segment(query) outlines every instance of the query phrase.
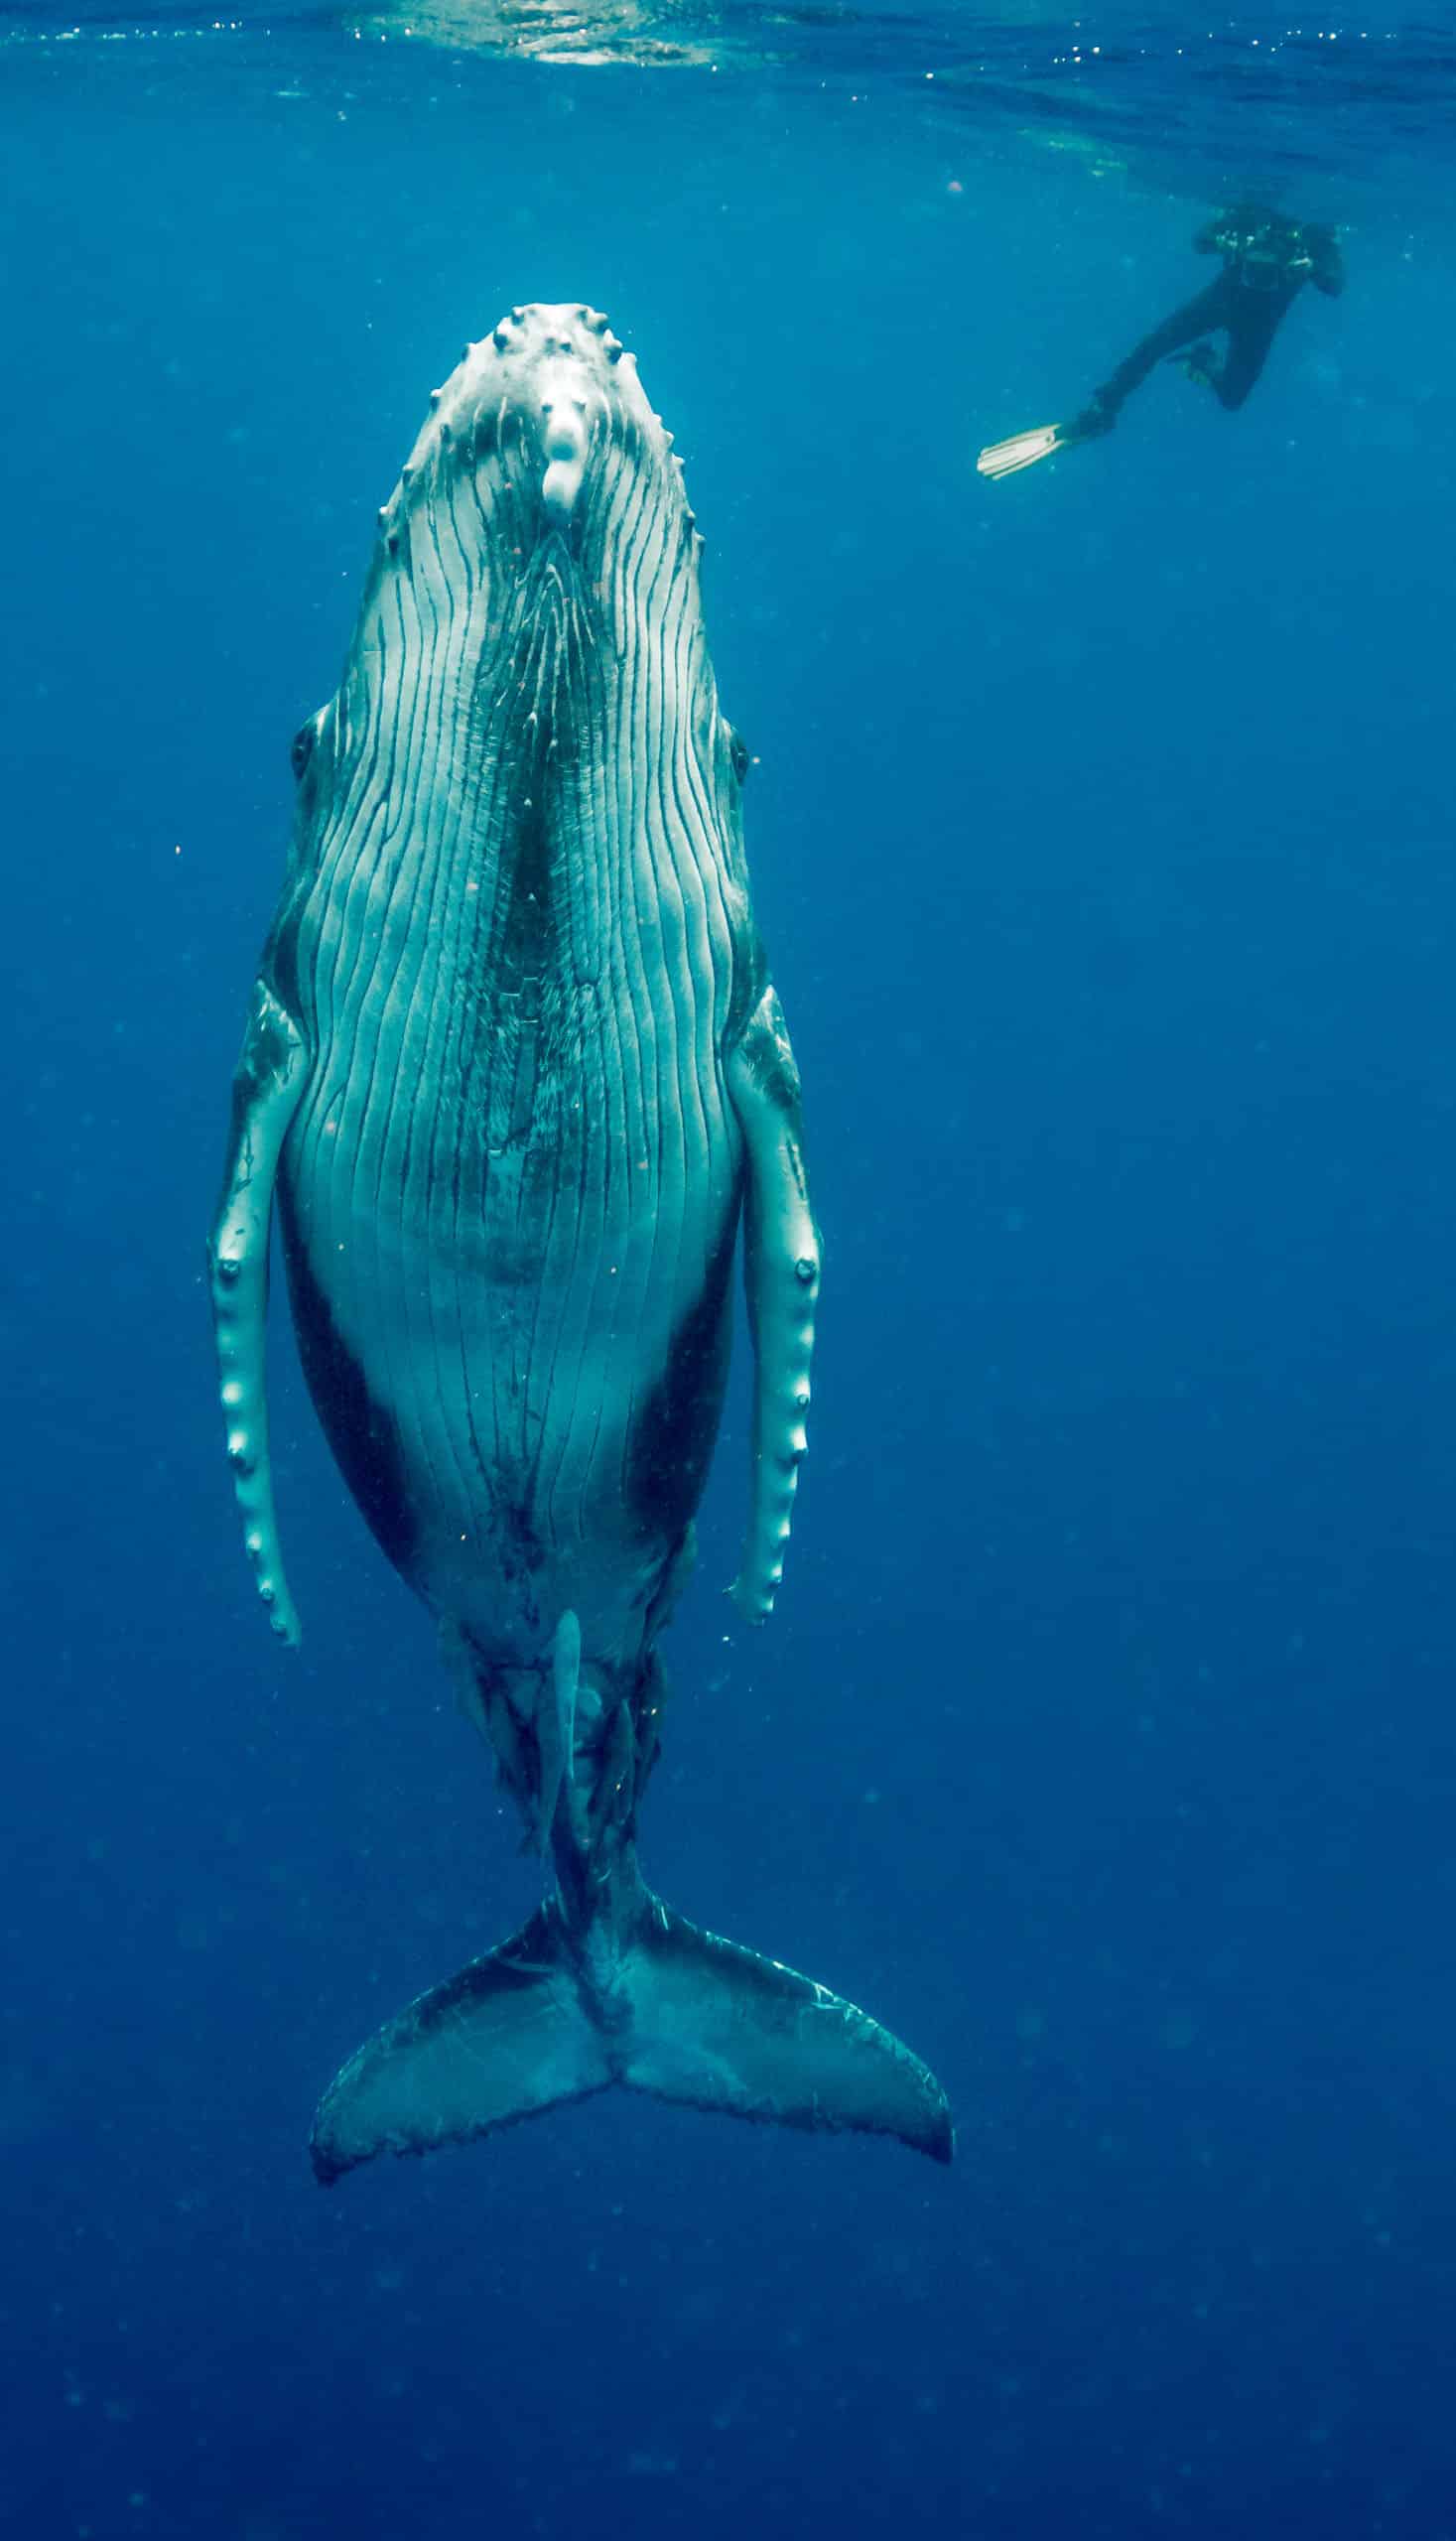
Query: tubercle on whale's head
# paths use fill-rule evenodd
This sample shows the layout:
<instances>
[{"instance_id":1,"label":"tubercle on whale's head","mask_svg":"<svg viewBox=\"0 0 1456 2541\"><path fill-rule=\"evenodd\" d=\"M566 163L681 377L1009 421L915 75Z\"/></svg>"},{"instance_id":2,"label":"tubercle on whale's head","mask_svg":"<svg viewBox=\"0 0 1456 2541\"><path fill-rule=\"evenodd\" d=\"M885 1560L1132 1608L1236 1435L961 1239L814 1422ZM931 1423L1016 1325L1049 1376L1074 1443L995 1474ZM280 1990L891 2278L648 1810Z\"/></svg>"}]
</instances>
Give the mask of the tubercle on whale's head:
<instances>
[{"instance_id":1,"label":"tubercle on whale's head","mask_svg":"<svg viewBox=\"0 0 1456 2541\"><path fill-rule=\"evenodd\" d=\"M668 432L641 388L634 355L623 347L604 315L586 303L517 305L485 336L466 345L455 372L431 395L430 412L394 491L379 513L381 547L395 554L421 492L465 470L487 512L497 514L512 556L523 554L553 531L581 542L596 494L605 488L610 452L628 450L637 476L650 470L659 500L695 560L702 549Z\"/></svg>"}]
</instances>

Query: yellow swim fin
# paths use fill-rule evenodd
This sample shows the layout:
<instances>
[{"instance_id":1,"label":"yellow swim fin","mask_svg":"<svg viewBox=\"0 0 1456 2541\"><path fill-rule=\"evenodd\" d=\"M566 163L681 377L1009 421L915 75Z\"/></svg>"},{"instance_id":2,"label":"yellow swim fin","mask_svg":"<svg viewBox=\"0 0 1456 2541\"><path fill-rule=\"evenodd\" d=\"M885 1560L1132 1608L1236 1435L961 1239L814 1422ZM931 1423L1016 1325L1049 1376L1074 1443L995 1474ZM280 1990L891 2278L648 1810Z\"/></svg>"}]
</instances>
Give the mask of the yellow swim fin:
<instances>
[{"instance_id":1,"label":"yellow swim fin","mask_svg":"<svg viewBox=\"0 0 1456 2541\"><path fill-rule=\"evenodd\" d=\"M1052 426L1024 432L981 450L977 463L978 472L989 479L998 479L1030 467L1066 445L1064 426Z\"/></svg>"}]
</instances>

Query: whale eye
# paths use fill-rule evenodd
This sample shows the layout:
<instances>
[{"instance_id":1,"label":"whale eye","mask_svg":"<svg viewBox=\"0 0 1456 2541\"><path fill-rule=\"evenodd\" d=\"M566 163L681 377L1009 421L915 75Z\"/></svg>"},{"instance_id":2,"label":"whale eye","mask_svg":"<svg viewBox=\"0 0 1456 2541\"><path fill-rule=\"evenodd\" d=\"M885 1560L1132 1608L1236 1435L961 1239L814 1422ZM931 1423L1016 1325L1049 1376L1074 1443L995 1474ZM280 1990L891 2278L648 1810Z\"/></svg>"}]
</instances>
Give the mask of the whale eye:
<instances>
[{"instance_id":1,"label":"whale eye","mask_svg":"<svg viewBox=\"0 0 1456 2541\"><path fill-rule=\"evenodd\" d=\"M749 765L749 753L742 737L734 728L729 728L729 743L730 759L735 779L740 787L745 781Z\"/></svg>"},{"instance_id":2,"label":"whale eye","mask_svg":"<svg viewBox=\"0 0 1456 2541\"><path fill-rule=\"evenodd\" d=\"M290 748L290 762L295 779L301 781L313 755L317 735L317 719L310 719L295 736Z\"/></svg>"}]
</instances>

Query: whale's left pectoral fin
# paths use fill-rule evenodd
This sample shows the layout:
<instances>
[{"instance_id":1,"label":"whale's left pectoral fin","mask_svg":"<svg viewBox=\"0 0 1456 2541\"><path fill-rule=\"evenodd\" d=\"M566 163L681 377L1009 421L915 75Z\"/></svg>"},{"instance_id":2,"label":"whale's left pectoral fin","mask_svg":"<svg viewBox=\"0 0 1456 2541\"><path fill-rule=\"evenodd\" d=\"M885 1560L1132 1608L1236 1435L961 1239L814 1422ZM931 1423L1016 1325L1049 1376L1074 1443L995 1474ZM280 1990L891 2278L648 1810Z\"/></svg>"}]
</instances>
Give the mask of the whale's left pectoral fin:
<instances>
[{"instance_id":1,"label":"whale's left pectoral fin","mask_svg":"<svg viewBox=\"0 0 1456 2541\"><path fill-rule=\"evenodd\" d=\"M810 1202L804 1157L799 1080L779 1001L770 986L727 1065L728 1086L744 1138L746 1161L744 1224L746 1292L756 1365L751 1514L734 1599L749 1619L761 1622L771 1613L782 1571L800 1461L805 1452L815 1315L820 1283L821 1245Z\"/></svg>"},{"instance_id":2,"label":"whale's left pectoral fin","mask_svg":"<svg viewBox=\"0 0 1456 2541\"><path fill-rule=\"evenodd\" d=\"M287 1586L280 1555L269 1455L265 1353L271 1212L278 1158L301 1093L306 1067L304 1035L272 991L261 981L256 985L244 1044L234 1079L231 1124L222 1195L207 1247L213 1318L229 1460L256 1582L277 1636L294 1646L300 1638L298 1619Z\"/></svg>"}]
</instances>

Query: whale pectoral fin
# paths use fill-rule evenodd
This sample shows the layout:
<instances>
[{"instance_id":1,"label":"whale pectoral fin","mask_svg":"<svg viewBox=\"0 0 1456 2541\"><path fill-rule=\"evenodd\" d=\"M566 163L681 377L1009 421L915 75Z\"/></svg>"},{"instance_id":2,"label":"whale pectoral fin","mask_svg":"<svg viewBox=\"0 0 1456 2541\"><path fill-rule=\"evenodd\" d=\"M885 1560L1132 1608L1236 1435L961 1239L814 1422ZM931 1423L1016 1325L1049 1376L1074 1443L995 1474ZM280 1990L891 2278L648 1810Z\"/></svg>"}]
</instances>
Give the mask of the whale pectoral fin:
<instances>
[{"instance_id":1,"label":"whale pectoral fin","mask_svg":"<svg viewBox=\"0 0 1456 2541\"><path fill-rule=\"evenodd\" d=\"M420 2154L473 2137L605 2088L612 2078L603 2042L584 2009L553 1919L544 1908L510 1940L420 1998L367 2042L334 2077L317 2112L311 2146L315 2174L325 2186L382 2152Z\"/></svg>"},{"instance_id":2,"label":"whale pectoral fin","mask_svg":"<svg viewBox=\"0 0 1456 2541\"><path fill-rule=\"evenodd\" d=\"M279 1155L300 1095L307 1065L303 1033L271 991L258 982L233 1086L232 1118L222 1196L207 1245L211 1300L229 1458L249 1555L275 1634L292 1646L301 1634L281 1563L269 1458L265 1351L272 1201Z\"/></svg>"},{"instance_id":3,"label":"whale pectoral fin","mask_svg":"<svg viewBox=\"0 0 1456 2541\"><path fill-rule=\"evenodd\" d=\"M788 1967L696 1927L655 1901L622 1971L633 2014L628 2050L618 2069L620 2080L651 2095L710 2111L818 2131L863 2131L889 2135L943 2163L951 2160L955 2143L949 2104L936 2076L899 2039L857 2007Z\"/></svg>"},{"instance_id":4,"label":"whale pectoral fin","mask_svg":"<svg viewBox=\"0 0 1456 2541\"><path fill-rule=\"evenodd\" d=\"M767 1619L781 1577L800 1461L805 1451L815 1314L820 1282L821 1248L809 1198L803 1151L799 1079L777 996L770 986L726 1068L728 1088L746 1147L746 1179L744 1214L745 1279L756 1366L751 1512L739 1574L731 1592L741 1611L754 1622Z\"/></svg>"}]
</instances>

